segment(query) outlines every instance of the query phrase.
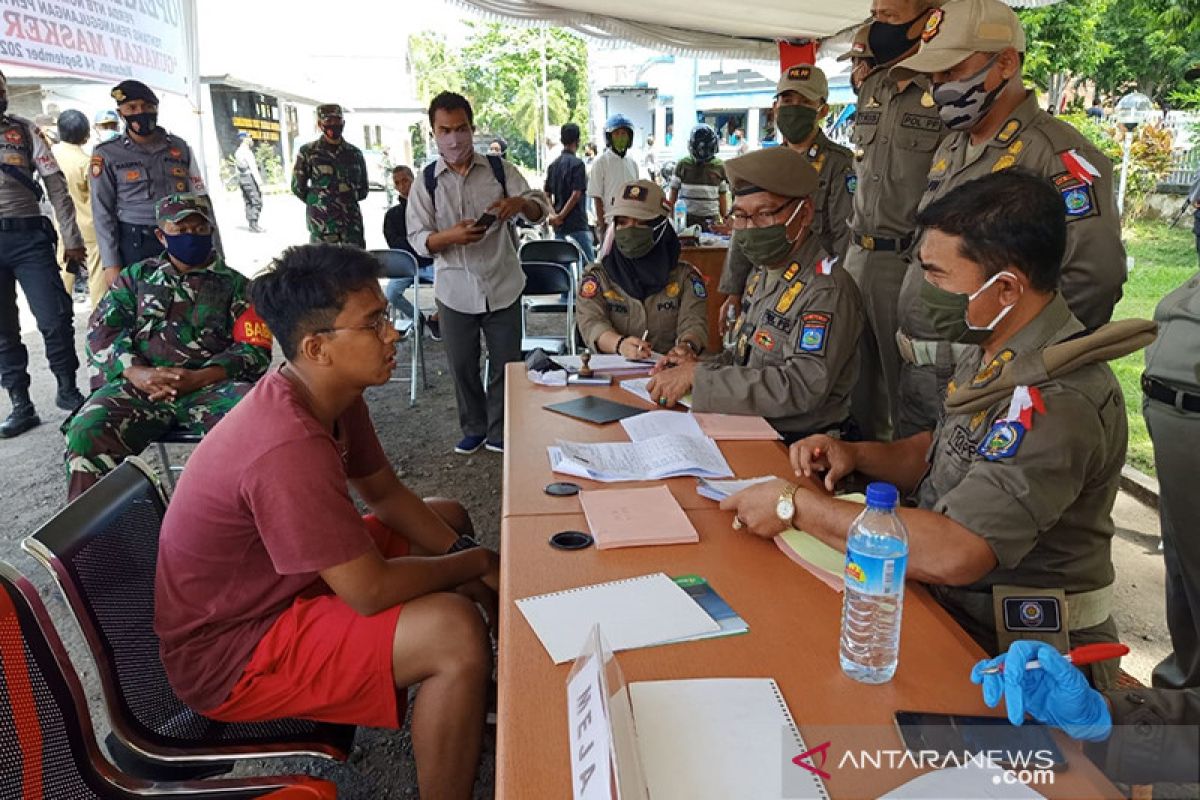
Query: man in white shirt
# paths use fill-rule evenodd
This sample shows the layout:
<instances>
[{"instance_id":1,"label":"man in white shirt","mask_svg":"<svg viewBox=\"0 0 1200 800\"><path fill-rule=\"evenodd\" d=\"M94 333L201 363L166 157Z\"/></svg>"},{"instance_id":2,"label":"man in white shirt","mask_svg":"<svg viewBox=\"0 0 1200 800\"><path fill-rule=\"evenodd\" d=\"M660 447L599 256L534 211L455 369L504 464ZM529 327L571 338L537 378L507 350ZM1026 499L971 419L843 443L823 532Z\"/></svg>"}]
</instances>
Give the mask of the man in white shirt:
<instances>
[{"instance_id":1,"label":"man in white shirt","mask_svg":"<svg viewBox=\"0 0 1200 800\"><path fill-rule=\"evenodd\" d=\"M503 452L504 394L504 364L521 360L520 299L525 283L516 248L516 237L511 221L517 214L529 222L539 222L551 212L543 192L532 191L518 169L498 156L477 154L473 147L473 111L469 102L459 94L444 91L432 100L428 114L441 157L423 169L411 189L406 215L408 240L418 254L434 258L436 296L442 335L454 381L462 438L454 451L469 455L484 446L495 452ZM491 370L486 394L479 368L481 332L486 341Z\"/></svg>"},{"instance_id":2,"label":"man in white shirt","mask_svg":"<svg viewBox=\"0 0 1200 800\"><path fill-rule=\"evenodd\" d=\"M628 155L633 139L633 124L624 114L613 114L605 123L605 137L608 147L594 162L588 177L588 196L593 199L595 208L596 232L602 249L605 241L608 222L606 208L611 206L618 192L626 183L639 179L639 170L636 160Z\"/></svg>"}]
</instances>

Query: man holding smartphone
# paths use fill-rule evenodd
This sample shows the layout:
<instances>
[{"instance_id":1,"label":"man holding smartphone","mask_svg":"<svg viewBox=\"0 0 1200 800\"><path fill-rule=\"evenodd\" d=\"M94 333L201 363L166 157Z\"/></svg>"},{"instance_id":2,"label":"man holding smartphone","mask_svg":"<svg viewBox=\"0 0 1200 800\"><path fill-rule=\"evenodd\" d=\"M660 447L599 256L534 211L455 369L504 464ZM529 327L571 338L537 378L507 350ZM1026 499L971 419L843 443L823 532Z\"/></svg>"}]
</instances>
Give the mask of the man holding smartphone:
<instances>
[{"instance_id":1,"label":"man holding smartphone","mask_svg":"<svg viewBox=\"0 0 1200 800\"><path fill-rule=\"evenodd\" d=\"M492 452L503 452L504 390L504 364L521 359L519 301L525 282L517 253L516 235L509 221L518 214L530 222L538 222L551 212L543 192L532 191L518 170L502 158L476 153L473 146L473 108L464 96L445 91L434 98L428 112L440 154L437 161L427 166L411 191L406 217L410 243L418 254L434 258L436 298L443 337L454 382L462 437L454 452L470 455L485 446ZM480 376L480 333L485 339L491 366L486 391Z\"/></svg>"}]
</instances>

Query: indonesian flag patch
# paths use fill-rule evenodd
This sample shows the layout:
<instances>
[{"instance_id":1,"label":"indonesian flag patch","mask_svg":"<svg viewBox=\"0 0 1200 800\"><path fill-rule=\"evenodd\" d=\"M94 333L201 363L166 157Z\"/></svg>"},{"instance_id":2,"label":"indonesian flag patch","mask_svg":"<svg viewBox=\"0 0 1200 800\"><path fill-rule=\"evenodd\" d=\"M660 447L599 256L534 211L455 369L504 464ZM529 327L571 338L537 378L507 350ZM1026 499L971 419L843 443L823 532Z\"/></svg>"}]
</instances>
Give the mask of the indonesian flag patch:
<instances>
[{"instance_id":1,"label":"indonesian flag patch","mask_svg":"<svg viewBox=\"0 0 1200 800\"><path fill-rule=\"evenodd\" d=\"M1080 181L1088 185L1093 184L1094 180L1100 176L1100 171L1085 158L1074 149L1059 153L1062 162L1067 172Z\"/></svg>"},{"instance_id":2,"label":"indonesian flag patch","mask_svg":"<svg viewBox=\"0 0 1200 800\"><path fill-rule=\"evenodd\" d=\"M834 256L823 258L817 267L817 273L821 275L831 275L834 266L838 260L838 257Z\"/></svg>"}]
</instances>

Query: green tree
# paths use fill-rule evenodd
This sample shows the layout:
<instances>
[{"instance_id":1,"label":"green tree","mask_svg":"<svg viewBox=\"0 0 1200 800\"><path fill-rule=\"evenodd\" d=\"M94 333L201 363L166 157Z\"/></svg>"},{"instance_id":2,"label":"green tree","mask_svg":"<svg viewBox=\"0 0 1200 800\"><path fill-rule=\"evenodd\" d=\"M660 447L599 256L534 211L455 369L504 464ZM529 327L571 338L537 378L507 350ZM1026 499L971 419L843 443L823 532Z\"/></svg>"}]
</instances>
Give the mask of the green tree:
<instances>
[{"instance_id":1,"label":"green tree","mask_svg":"<svg viewBox=\"0 0 1200 800\"><path fill-rule=\"evenodd\" d=\"M1025 30L1028 47L1024 68L1024 75L1047 94L1051 107L1057 107L1062 94L1074 84L1091 76L1110 46L1096 39L1096 32L1108 0L1074 0L1045 7L1017 10Z\"/></svg>"},{"instance_id":2,"label":"green tree","mask_svg":"<svg viewBox=\"0 0 1200 800\"><path fill-rule=\"evenodd\" d=\"M422 103L427 104L435 96L444 91L462 92L464 87L462 63L458 53L448 48L444 38L432 33L425 32L409 36L409 61L411 72L415 75L417 96Z\"/></svg>"},{"instance_id":3,"label":"green tree","mask_svg":"<svg viewBox=\"0 0 1200 800\"><path fill-rule=\"evenodd\" d=\"M1108 50L1100 58L1095 77L1100 89L1111 96L1116 96L1136 88L1149 96L1158 104L1167 104L1176 90L1188 88L1182 82L1182 75L1187 66L1200 58L1200 23L1196 20L1200 11L1200 0L1105 0L1106 7L1096 31L1097 39L1108 44Z\"/></svg>"}]
</instances>

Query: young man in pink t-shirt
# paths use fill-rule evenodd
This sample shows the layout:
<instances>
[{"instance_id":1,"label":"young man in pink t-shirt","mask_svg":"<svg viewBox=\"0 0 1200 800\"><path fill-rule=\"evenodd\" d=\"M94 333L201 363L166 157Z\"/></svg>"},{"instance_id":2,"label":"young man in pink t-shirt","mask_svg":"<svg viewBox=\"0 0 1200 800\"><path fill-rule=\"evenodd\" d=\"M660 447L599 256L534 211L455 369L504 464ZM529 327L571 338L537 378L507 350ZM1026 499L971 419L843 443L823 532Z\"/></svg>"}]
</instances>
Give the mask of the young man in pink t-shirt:
<instances>
[{"instance_id":1,"label":"young man in pink t-shirt","mask_svg":"<svg viewBox=\"0 0 1200 800\"><path fill-rule=\"evenodd\" d=\"M495 621L498 557L471 538L471 523L461 504L443 499L421 500L398 481L377 439L362 392L390 379L398 334L389 322L375 258L354 247L320 244L289 248L250 287L253 302L282 347L287 363L266 375L196 449L168 507L159 547L156 593L156 628L168 677L179 696L196 710L224 722L296 717L371 726L400 727L404 711L404 686L421 683L411 726L422 798L469 798L478 759L492 658L484 621L472 601L483 605ZM373 513L361 518L349 490Z\"/></svg>"}]
</instances>

